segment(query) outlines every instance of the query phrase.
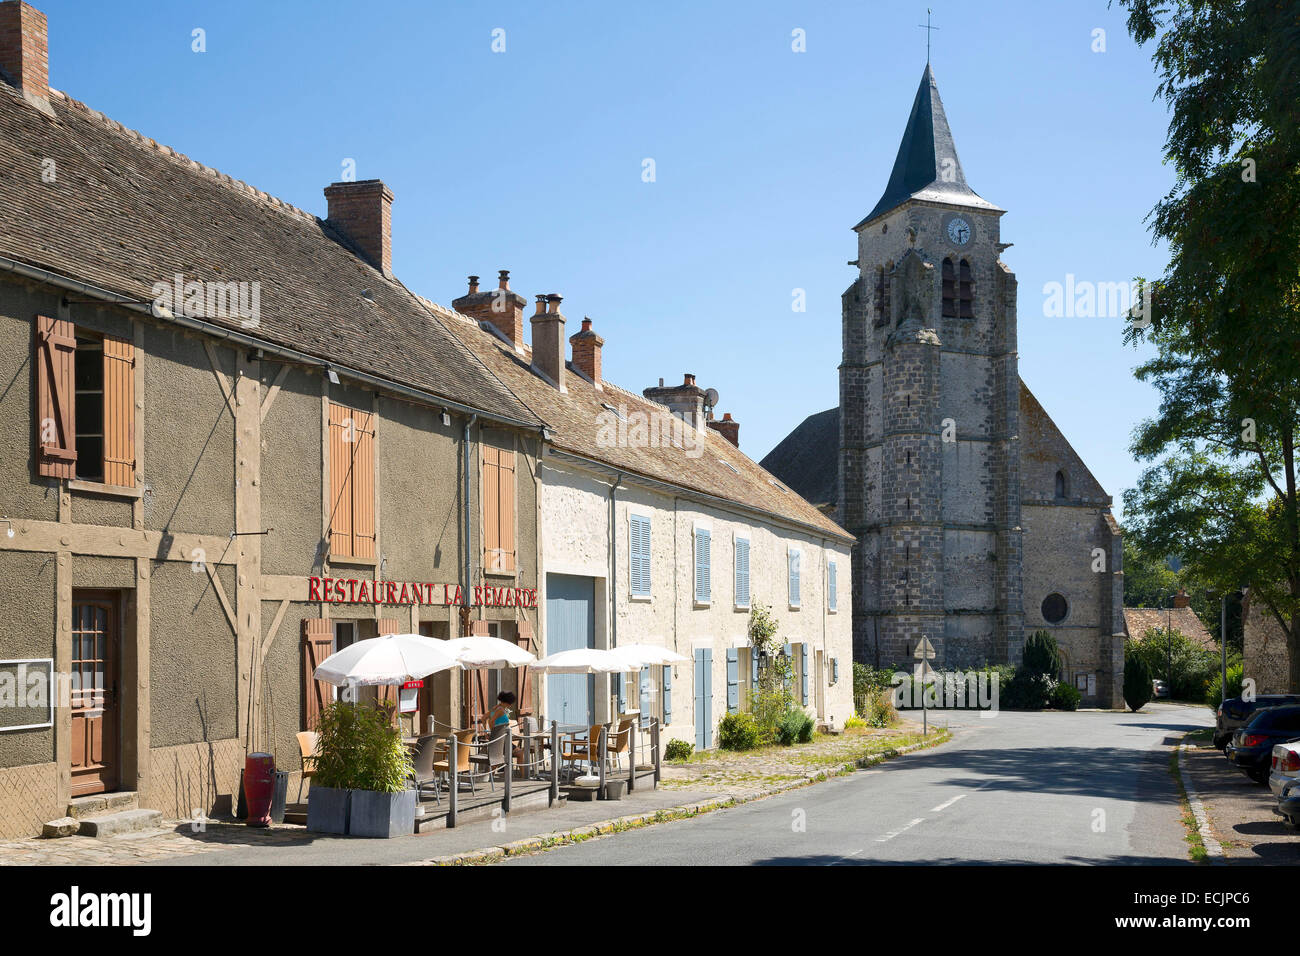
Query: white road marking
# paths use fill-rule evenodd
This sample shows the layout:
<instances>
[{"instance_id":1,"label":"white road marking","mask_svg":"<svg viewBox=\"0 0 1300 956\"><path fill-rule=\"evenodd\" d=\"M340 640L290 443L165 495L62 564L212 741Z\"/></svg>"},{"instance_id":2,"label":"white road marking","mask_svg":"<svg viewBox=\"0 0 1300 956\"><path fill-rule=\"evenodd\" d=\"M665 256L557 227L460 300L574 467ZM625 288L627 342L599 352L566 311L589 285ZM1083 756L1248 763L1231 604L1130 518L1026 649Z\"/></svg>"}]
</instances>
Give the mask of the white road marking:
<instances>
[{"instance_id":1,"label":"white road marking","mask_svg":"<svg viewBox=\"0 0 1300 956\"><path fill-rule=\"evenodd\" d=\"M955 796L934 808L931 809L930 813L938 813L948 808L967 795L966 792Z\"/></svg>"},{"instance_id":2,"label":"white road marking","mask_svg":"<svg viewBox=\"0 0 1300 956\"><path fill-rule=\"evenodd\" d=\"M878 837L876 842L886 842L890 840L920 823L923 822L924 818L915 818L902 827L890 832L879 838Z\"/></svg>"}]
</instances>

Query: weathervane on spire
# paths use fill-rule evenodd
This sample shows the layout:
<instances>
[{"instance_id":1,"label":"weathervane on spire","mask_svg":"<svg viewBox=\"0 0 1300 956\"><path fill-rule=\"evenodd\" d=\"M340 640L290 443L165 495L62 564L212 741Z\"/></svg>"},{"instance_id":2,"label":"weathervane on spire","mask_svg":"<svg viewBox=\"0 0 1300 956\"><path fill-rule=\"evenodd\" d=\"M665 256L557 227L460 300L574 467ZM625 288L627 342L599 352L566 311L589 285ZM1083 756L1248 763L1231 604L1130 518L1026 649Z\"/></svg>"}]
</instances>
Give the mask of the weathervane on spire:
<instances>
[{"instance_id":1,"label":"weathervane on spire","mask_svg":"<svg viewBox=\"0 0 1300 956\"><path fill-rule=\"evenodd\" d=\"M924 25L918 25L919 28L923 28L927 30L927 66L930 62L930 44L932 32L941 28L931 26L930 22L931 16L931 9L927 7L927 23Z\"/></svg>"}]
</instances>

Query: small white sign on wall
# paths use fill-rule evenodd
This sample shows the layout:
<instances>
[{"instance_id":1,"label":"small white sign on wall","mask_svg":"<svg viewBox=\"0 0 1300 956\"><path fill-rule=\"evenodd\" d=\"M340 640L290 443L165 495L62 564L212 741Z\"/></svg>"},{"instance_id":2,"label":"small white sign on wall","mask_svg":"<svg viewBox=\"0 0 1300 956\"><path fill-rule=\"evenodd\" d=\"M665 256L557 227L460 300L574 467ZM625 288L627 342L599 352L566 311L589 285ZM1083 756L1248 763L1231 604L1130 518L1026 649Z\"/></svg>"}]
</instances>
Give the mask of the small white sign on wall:
<instances>
[{"instance_id":1,"label":"small white sign on wall","mask_svg":"<svg viewBox=\"0 0 1300 956\"><path fill-rule=\"evenodd\" d=\"M1087 692L1088 696L1096 696L1097 692L1097 678L1095 674L1089 674L1087 680Z\"/></svg>"}]
</instances>

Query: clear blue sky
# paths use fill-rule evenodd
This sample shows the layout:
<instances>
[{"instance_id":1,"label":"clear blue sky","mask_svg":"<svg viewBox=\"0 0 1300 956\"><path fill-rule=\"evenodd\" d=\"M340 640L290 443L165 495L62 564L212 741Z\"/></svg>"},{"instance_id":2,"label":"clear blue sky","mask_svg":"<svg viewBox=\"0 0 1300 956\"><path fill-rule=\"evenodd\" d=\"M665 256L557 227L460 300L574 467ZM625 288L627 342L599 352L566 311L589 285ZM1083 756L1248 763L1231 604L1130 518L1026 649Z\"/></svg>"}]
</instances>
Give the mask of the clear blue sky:
<instances>
[{"instance_id":1,"label":"clear blue sky","mask_svg":"<svg viewBox=\"0 0 1300 956\"><path fill-rule=\"evenodd\" d=\"M323 217L323 189L352 157L358 178L382 178L394 191L394 270L412 289L445 304L465 291L465 276L509 268L520 293L560 292L572 327L586 314L605 338L605 377L634 390L693 371L741 423L741 447L757 460L806 416L837 403L841 292L853 279L854 226L883 192L925 60L924 2L716 3L189 2L36 1L50 18L50 83L129 127ZM1106 0L932 2L935 26L932 62L968 182L1003 209L1004 259L1018 275L1021 374L1116 501L1139 472L1126 450L1132 427L1155 408L1156 394L1130 376L1142 354L1122 346L1119 320L1043 318L1043 284L1073 275L1096 282L1161 273L1165 252L1152 246L1143 218L1173 180L1160 155L1167 122L1147 51L1136 48ZM795 288L806 289L807 312L790 309ZM1106 53L1091 52L1095 28L1106 30ZM191 51L193 29L205 30L206 53ZM655 159L657 180L642 182L642 160ZM806 53L790 49L795 28L806 31ZM491 51L496 28L505 30L505 53Z\"/></svg>"}]
</instances>

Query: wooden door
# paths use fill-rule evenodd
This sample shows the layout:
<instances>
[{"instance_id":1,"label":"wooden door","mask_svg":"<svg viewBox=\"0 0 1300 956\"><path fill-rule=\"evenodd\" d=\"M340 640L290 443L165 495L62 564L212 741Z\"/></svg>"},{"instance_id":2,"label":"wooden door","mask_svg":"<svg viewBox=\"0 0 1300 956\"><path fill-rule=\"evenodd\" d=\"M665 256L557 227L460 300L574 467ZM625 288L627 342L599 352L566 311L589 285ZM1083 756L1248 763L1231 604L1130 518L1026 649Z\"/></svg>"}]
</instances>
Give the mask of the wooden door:
<instances>
[{"instance_id":1,"label":"wooden door","mask_svg":"<svg viewBox=\"0 0 1300 956\"><path fill-rule=\"evenodd\" d=\"M120 606L117 595L103 592L76 592L73 601L71 720L71 794L77 796L115 790L119 783L119 702Z\"/></svg>"}]
</instances>

